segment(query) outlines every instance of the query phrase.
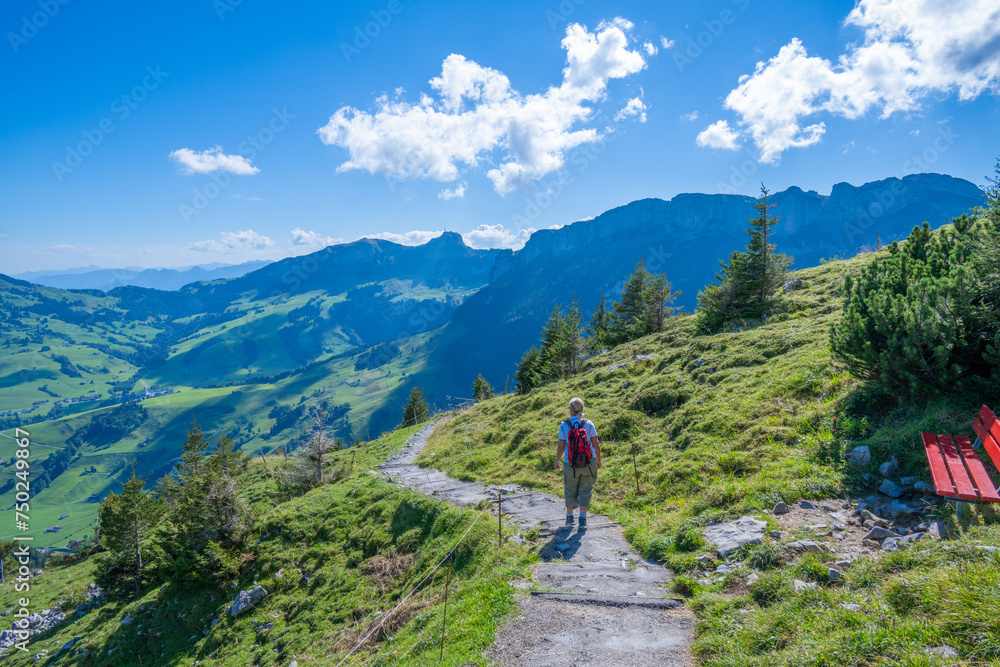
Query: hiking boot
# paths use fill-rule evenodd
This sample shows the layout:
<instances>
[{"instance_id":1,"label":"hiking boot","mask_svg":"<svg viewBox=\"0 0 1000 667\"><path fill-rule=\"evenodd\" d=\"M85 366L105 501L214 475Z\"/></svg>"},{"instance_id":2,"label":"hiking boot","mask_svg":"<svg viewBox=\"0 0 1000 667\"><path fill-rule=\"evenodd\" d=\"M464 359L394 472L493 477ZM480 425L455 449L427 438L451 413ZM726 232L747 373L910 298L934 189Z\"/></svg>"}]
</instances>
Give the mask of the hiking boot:
<instances>
[{"instance_id":1,"label":"hiking boot","mask_svg":"<svg viewBox=\"0 0 1000 667\"><path fill-rule=\"evenodd\" d=\"M574 524L574 518L572 514L567 514L565 523L568 527Z\"/></svg>"},{"instance_id":2,"label":"hiking boot","mask_svg":"<svg viewBox=\"0 0 1000 667\"><path fill-rule=\"evenodd\" d=\"M579 523L580 527L586 527L587 523L587 518L585 515L581 515L583 516L580 516Z\"/></svg>"}]
</instances>

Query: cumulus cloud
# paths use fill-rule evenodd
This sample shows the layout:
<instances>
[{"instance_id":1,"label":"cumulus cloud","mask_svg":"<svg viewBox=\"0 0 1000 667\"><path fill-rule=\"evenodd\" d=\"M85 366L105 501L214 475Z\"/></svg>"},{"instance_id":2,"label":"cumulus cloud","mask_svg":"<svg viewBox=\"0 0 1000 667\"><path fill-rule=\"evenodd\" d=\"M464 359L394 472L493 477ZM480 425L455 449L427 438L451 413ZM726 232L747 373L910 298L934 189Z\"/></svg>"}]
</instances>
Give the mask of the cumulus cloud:
<instances>
[{"instance_id":1,"label":"cumulus cloud","mask_svg":"<svg viewBox=\"0 0 1000 667\"><path fill-rule=\"evenodd\" d=\"M463 239L469 247L478 249L491 248L507 248L516 250L522 248L535 230L534 228L528 228L515 231L506 228L501 224L494 225L481 225L463 235Z\"/></svg>"},{"instance_id":2,"label":"cumulus cloud","mask_svg":"<svg viewBox=\"0 0 1000 667\"><path fill-rule=\"evenodd\" d=\"M226 171L238 175L253 175L259 173L259 169L251 165L250 161L240 155L230 155L223 153L221 145L201 152L185 148L175 150L170 153L169 157L180 164L185 174L202 174L217 171Z\"/></svg>"},{"instance_id":3,"label":"cumulus cloud","mask_svg":"<svg viewBox=\"0 0 1000 667\"><path fill-rule=\"evenodd\" d=\"M438 195L439 198L446 201L457 198L463 198L467 187L467 183L463 182L452 189L443 189Z\"/></svg>"},{"instance_id":4,"label":"cumulus cloud","mask_svg":"<svg viewBox=\"0 0 1000 667\"><path fill-rule=\"evenodd\" d=\"M647 64L640 50L629 50L632 24L618 17L590 31L578 24L569 25L561 45L567 54L562 83L538 94L523 95L512 87L507 75L453 53L444 60L440 76L430 79L431 94L422 94L416 103L403 100L399 91L391 98L385 94L375 100L375 111L368 112L349 106L338 109L318 132L323 143L347 149L349 157L337 171L364 170L394 178L415 178L457 183L463 170L491 166L486 173L498 193L505 194L561 168L565 162L567 152L580 145L596 141L600 136L597 128L580 126L593 117L594 105L606 99L608 82L640 72ZM495 152L502 155L497 163Z\"/></svg>"},{"instance_id":5,"label":"cumulus cloud","mask_svg":"<svg viewBox=\"0 0 1000 667\"><path fill-rule=\"evenodd\" d=\"M625 107L618 111L614 117L615 122L619 122L628 118L634 117L638 119L640 123L645 123L647 119L646 106L640 98L636 97L629 100Z\"/></svg>"},{"instance_id":6,"label":"cumulus cloud","mask_svg":"<svg viewBox=\"0 0 1000 667\"><path fill-rule=\"evenodd\" d=\"M938 0L859 0L844 22L849 26L856 26L864 31L863 42L849 45L835 62L809 54L800 39L793 39L768 61L757 63L753 74L741 77L739 86L729 93L723 106L737 113L740 133L751 137L764 162L776 162L785 149L813 145L822 139L826 124L817 118L821 113L855 120L874 110L882 118L919 109L922 100L931 95L956 95L963 102L1000 89L1000 8L994 0L957 0L945 3Z\"/></svg>"},{"instance_id":7,"label":"cumulus cloud","mask_svg":"<svg viewBox=\"0 0 1000 667\"><path fill-rule=\"evenodd\" d=\"M661 45L663 49L670 49L676 44L675 40L670 40L665 37L660 38Z\"/></svg>"},{"instance_id":8,"label":"cumulus cloud","mask_svg":"<svg viewBox=\"0 0 1000 667\"><path fill-rule=\"evenodd\" d=\"M681 119L688 121L692 121L696 120L699 116L699 112L696 110L688 114L681 115Z\"/></svg>"},{"instance_id":9,"label":"cumulus cloud","mask_svg":"<svg viewBox=\"0 0 1000 667\"><path fill-rule=\"evenodd\" d=\"M697 135L696 140L697 145L704 147L733 150L739 147L739 134L730 127L727 121L721 120L712 124Z\"/></svg>"},{"instance_id":10,"label":"cumulus cloud","mask_svg":"<svg viewBox=\"0 0 1000 667\"><path fill-rule=\"evenodd\" d=\"M652 42L646 42L643 44L643 48L648 56L654 56L658 53L658 49Z\"/></svg>"},{"instance_id":11,"label":"cumulus cloud","mask_svg":"<svg viewBox=\"0 0 1000 667\"><path fill-rule=\"evenodd\" d=\"M196 242L189 244L190 249L201 252L230 253L252 250L263 250L275 243L266 236L258 234L249 228L248 230L222 233L218 241L210 240Z\"/></svg>"},{"instance_id":12,"label":"cumulus cloud","mask_svg":"<svg viewBox=\"0 0 1000 667\"><path fill-rule=\"evenodd\" d=\"M290 232L288 240L292 245L299 246L304 246L310 248L322 248L343 242L343 238L336 238L326 235L320 234L314 231L307 231L300 228L295 228Z\"/></svg>"}]
</instances>

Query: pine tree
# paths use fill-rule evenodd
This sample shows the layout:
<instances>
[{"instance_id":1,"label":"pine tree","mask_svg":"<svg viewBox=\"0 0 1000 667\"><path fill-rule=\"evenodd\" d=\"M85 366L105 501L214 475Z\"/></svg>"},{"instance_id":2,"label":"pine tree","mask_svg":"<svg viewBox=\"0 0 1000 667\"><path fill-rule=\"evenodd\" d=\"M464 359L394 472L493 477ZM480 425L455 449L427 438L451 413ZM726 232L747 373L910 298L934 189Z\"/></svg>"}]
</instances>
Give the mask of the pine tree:
<instances>
[{"instance_id":1,"label":"pine tree","mask_svg":"<svg viewBox=\"0 0 1000 667\"><path fill-rule=\"evenodd\" d=\"M574 301L571 303L565 318L565 365L567 374L575 374L577 370L577 358L584 348L584 343L582 331L583 327L583 316L574 294Z\"/></svg>"},{"instance_id":2,"label":"pine tree","mask_svg":"<svg viewBox=\"0 0 1000 667\"><path fill-rule=\"evenodd\" d=\"M652 274L649 278L643 298L646 308L643 324L643 336L650 333L662 331L665 323L665 318L671 315L674 309L670 304L680 295L682 291L671 292L671 283L664 273Z\"/></svg>"},{"instance_id":3,"label":"pine tree","mask_svg":"<svg viewBox=\"0 0 1000 667\"><path fill-rule=\"evenodd\" d=\"M537 347L533 346L524 353L515 373L515 382L517 394L525 394L544 383L541 372L541 352Z\"/></svg>"},{"instance_id":4,"label":"pine tree","mask_svg":"<svg viewBox=\"0 0 1000 667\"><path fill-rule=\"evenodd\" d=\"M484 401L494 396L494 389L480 373L477 377L473 384L473 396L476 401Z\"/></svg>"},{"instance_id":5,"label":"pine tree","mask_svg":"<svg viewBox=\"0 0 1000 667\"><path fill-rule=\"evenodd\" d=\"M430 412L428 404L424 397L422 389L418 387L414 387L404 407L403 422L402 426L409 426L421 423L428 420L430 416Z\"/></svg>"},{"instance_id":6,"label":"pine tree","mask_svg":"<svg viewBox=\"0 0 1000 667\"><path fill-rule=\"evenodd\" d=\"M112 491L102 502L99 511L100 541L131 573L136 594L141 590L142 571L144 567L143 554L144 544L148 541L151 528L157 524L163 514L164 506L156 497L144 490L145 480L136 475L134 465L131 478L124 484L121 494L116 494Z\"/></svg>"},{"instance_id":7,"label":"pine tree","mask_svg":"<svg viewBox=\"0 0 1000 667\"><path fill-rule=\"evenodd\" d=\"M592 354L596 354L607 345L609 335L608 330L610 323L610 314L606 306L606 299L603 293L599 305L596 307L586 331L587 345L588 351Z\"/></svg>"},{"instance_id":8,"label":"pine tree","mask_svg":"<svg viewBox=\"0 0 1000 667\"><path fill-rule=\"evenodd\" d=\"M560 305L556 304L542 331L540 355L539 371L544 381L550 381L566 376L566 361L568 357L569 333L566 318L562 315Z\"/></svg>"},{"instance_id":9,"label":"pine tree","mask_svg":"<svg viewBox=\"0 0 1000 667\"><path fill-rule=\"evenodd\" d=\"M298 457L299 481L309 485L322 485L324 480L323 475L325 460L330 453L340 448L339 443L328 438L322 409L314 407L311 411L311 416L313 427L306 445L299 450Z\"/></svg>"},{"instance_id":10,"label":"pine tree","mask_svg":"<svg viewBox=\"0 0 1000 667\"><path fill-rule=\"evenodd\" d=\"M645 266L644 261L641 257L634 271L624 283L621 300L613 303L609 327L609 343L618 344L632 340L641 336L647 321L648 312L645 299L648 283L651 277Z\"/></svg>"}]
</instances>

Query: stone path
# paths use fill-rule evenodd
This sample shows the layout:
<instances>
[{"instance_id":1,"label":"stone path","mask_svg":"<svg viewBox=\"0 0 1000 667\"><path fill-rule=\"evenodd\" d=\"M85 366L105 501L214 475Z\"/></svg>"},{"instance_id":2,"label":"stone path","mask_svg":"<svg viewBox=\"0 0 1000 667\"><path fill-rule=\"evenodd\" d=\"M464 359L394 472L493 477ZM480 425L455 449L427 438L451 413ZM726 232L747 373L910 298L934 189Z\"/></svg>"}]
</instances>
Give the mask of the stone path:
<instances>
[{"instance_id":1,"label":"stone path","mask_svg":"<svg viewBox=\"0 0 1000 667\"><path fill-rule=\"evenodd\" d=\"M462 482L436 470L417 467L414 463L436 425L431 423L412 436L405 447L378 468L389 481L459 506L470 506L495 498L498 490L506 493L502 501L505 526L515 522L523 531L539 525L542 537L547 539L533 573L536 584L545 592L528 594L521 600L519 614L500 629L490 656L501 664L540 667L601 665L609 667L678 666L694 664L689 649L694 625L693 616L680 601L669 597L664 585L669 582L671 573L657 563L642 559L624 539L620 526L604 515L590 515L587 529L565 525L563 499L541 492L521 491L515 487L486 487L482 482Z\"/></svg>"}]
</instances>

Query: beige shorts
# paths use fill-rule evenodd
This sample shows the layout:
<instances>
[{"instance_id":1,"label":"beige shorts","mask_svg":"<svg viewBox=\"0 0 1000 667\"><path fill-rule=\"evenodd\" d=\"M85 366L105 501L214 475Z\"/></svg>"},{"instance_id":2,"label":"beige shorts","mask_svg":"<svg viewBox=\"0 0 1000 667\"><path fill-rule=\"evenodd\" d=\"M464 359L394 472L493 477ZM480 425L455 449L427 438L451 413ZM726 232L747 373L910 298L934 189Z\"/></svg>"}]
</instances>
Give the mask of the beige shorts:
<instances>
[{"instance_id":1,"label":"beige shorts","mask_svg":"<svg viewBox=\"0 0 1000 667\"><path fill-rule=\"evenodd\" d=\"M563 463L564 481L564 495L566 507L568 511L581 507L589 507L591 500L593 487L596 481L597 469L597 460L592 460L589 468L576 468L565 462Z\"/></svg>"}]
</instances>

